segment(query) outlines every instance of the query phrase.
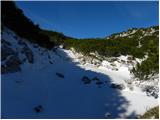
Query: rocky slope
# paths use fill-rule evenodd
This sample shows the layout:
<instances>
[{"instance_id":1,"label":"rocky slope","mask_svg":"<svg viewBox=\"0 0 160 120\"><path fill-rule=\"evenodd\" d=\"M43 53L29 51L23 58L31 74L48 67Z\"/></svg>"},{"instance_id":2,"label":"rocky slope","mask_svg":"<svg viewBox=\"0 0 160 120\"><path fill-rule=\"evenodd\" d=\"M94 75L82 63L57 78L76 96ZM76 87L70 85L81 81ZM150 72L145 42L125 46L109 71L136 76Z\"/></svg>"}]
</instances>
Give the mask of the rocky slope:
<instances>
[{"instance_id":1,"label":"rocky slope","mask_svg":"<svg viewBox=\"0 0 160 120\"><path fill-rule=\"evenodd\" d=\"M126 37L131 38L135 36L136 35L140 36L139 39L141 39L146 36L150 36L157 35L158 38L159 36L159 30L158 26L151 26L153 27L145 28L132 28L126 31L110 35L111 36L106 37L106 39L110 39L111 38L115 39L121 37Z\"/></svg>"},{"instance_id":2,"label":"rocky slope","mask_svg":"<svg viewBox=\"0 0 160 120\"><path fill-rule=\"evenodd\" d=\"M2 73L2 118L136 118L138 114L143 114L147 109L158 105L157 83L152 81L152 86L147 83L139 84L139 82L132 84L127 80L132 80L129 70L136 61L142 61L141 59L131 60L130 56L121 56L116 58L100 59L94 59L83 55L72 50L67 50L55 47L50 50L41 47L34 43L30 43L27 39L23 39L7 28L2 31L2 55L1 59ZM90 54L98 57L98 54L92 53Z\"/></svg>"}]
</instances>

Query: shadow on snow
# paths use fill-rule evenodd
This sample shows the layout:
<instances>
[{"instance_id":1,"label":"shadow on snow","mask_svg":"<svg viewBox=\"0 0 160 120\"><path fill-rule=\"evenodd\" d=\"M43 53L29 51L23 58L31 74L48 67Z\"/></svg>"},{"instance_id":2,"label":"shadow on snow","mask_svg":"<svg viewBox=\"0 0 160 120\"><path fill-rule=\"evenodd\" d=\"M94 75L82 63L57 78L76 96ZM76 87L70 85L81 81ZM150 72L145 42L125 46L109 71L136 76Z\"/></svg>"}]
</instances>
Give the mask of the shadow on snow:
<instances>
[{"instance_id":1,"label":"shadow on snow","mask_svg":"<svg viewBox=\"0 0 160 120\"><path fill-rule=\"evenodd\" d=\"M26 101L22 103L7 103L6 101L8 101L6 95L9 90L14 92L14 90L10 90L13 88L6 89L5 84L6 84L5 79L2 75L2 117L7 118L53 118L51 119L59 118L63 119L64 118L73 119L71 118L78 119L100 119L105 118L105 113L108 117L107 118L122 118L121 114L125 114L128 108L129 103L121 94L118 90L109 87L112 82L110 77L101 73L95 72L90 70L86 70L77 65L79 64L72 61L64 51L60 51L56 52L60 58L64 57L66 61L64 63L64 59L61 61L54 61L57 62L49 66L53 68L53 69L45 71L44 69L43 74L47 74L45 77L40 74L36 74L33 72L28 72L27 76L21 73L17 73L17 77L19 77L22 79L27 79L33 82L38 79L44 79L41 85L41 80L36 84L42 86L36 91L33 90L37 87L28 85L28 87L24 88L30 98L22 97ZM91 79L95 77L99 78L102 81L107 81L99 87L93 81L89 84L84 84L81 79L85 76ZM38 105L42 105L44 110L40 113L36 113L32 110L36 105L36 101ZM136 114L134 111L131 115L122 117L126 118L135 118ZM64 75L64 79L56 76L55 72L59 72ZM27 94L25 91L24 94L22 88L18 89L23 93L19 95ZM25 111L25 105L26 105L30 104ZM37 94L41 94L42 96L38 98ZM16 76L15 79L12 79L9 81L16 80ZM10 107L14 107L15 108L10 109ZM22 110L18 107L21 106ZM10 104L13 104L13 106L10 106ZM7 114L6 111L10 111ZM30 102L34 101L33 104ZM17 99L16 97L12 99Z\"/></svg>"}]
</instances>

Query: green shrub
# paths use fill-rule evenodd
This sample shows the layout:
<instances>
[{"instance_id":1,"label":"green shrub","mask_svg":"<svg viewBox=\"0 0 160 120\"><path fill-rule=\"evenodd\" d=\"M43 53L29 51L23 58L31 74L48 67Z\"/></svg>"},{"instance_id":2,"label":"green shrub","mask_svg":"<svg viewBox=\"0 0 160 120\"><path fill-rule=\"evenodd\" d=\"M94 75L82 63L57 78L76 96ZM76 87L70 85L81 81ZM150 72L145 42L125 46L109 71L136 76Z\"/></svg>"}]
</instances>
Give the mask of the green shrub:
<instances>
[{"instance_id":1,"label":"green shrub","mask_svg":"<svg viewBox=\"0 0 160 120\"><path fill-rule=\"evenodd\" d=\"M152 119L150 118L155 119L159 119L159 106L158 106L156 107L155 107L149 110L143 115L139 118L141 119Z\"/></svg>"}]
</instances>

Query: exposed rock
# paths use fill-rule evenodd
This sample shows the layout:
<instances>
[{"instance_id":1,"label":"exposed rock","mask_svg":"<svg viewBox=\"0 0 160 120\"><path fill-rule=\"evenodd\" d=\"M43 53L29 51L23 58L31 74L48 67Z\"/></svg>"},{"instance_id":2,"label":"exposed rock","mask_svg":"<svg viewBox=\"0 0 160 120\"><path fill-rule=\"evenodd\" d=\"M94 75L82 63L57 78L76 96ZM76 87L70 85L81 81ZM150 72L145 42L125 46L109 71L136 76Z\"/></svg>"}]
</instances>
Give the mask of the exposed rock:
<instances>
[{"instance_id":1,"label":"exposed rock","mask_svg":"<svg viewBox=\"0 0 160 120\"><path fill-rule=\"evenodd\" d=\"M158 98L159 96L158 97L159 92L159 88L155 86L145 86L142 90L147 93L145 94L148 96L153 96L154 98Z\"/></svg>"},{"instance_id":2,"label":"exposed rock","mask_svg":"<svg viewBox=\"0 0 160 120\"><path fill-rule=\"evenodd\" d=\"M57 76L61 78L64 78L64 75L60 73L56 73Z\"/></svg>"},{"instance_id":3,"label":"exposed rock","mask_svg":"<svg viewBox=\"0 0 160 120\"><path fill-rule=\"evenodd\" d=\"M96 77L95 77L91 80L96 81L100 81L100 79Z\"/></svg>"},{"instance_id":4,"label":"exposed rock","mask_svg":"<svg viewBox=\"0 0 160 120\"><path fill-rule=\"evenodd\" d=\"M105 116L106 118L110 118L111 117L111 113L107 112L106 114L105 112Z\"/></svg>"},{"instance_id":5,"label":"exposed rock","mask_svg":"<svg viewBox=\"0 0 160 120\"><path fill-rule=\"evenodd\" d=\"M37 113L42 112L44 110L42 106L43 105L39 105L35 107L34 106L34 111Z\"/></svg>"},{"instance_id":6,"label":"exposed rock","mask_svg":"<svg viewBox=\"0 0 160 120\"><path fill-rule=\"evenodd\" d=\"M82 80L84 83L85 84L90 84L91 82L91 80L86 76L85 75L82 79Z\"/></svg>"},{"instance_id":7,"label":"exposed rock","mask_svg":"<svg viewBox=\"0 0 160 120\"><path fill-rule=\"evenodd\" d=\"M22 53L24 53L25 54L29 63L33 63L34 61L34 56L32 50L30 50L26 45L24 48L23 46Z\"/></svg>"},{"instance_id":8,"label":"exposed rock","mask_svg":"<svg viewBox=\"0 0 160 120\"><path fill-rule=\"evenodd\" d=\"M10 56L8 60L7 58L7 62L6 60L5 64L1 65L1 73L3 74L8 73L12 73L17 72L21 70L20 66L21 62L19 58L16 56L11 56L11 58Z\"/></svg>"},{"instance_id":9,"label":"exposed rock","mask_svg":"<svg viewBox=\"0 0 160 120\"><path fill-rule=\"evenodd\" d=\"M19 45L27 46L27 45L24 41L20 40L18 42Z\"/></svg>"},{"instance_id":10,"label":"exposed rock","mask_svg":"<svg viewBox=\"0 0 160 120\"><path fill-rule=\"evenodd\" d=\"M21 63L20 59L16 56L12 56L6 61L6 65L9 66L14 65L12 64L17 65L21 64Z\"/></svg>"},{"instance_id":11,"label":"exposed rock","mask_svg":"<svg viewBox=\"0 0 160 120\"><path fill-rule=\"evenodd\" d=\"M120 84L112 83L110 87L113 88L121 90L125 89L125 86L122 84Z\"/></svg>"},{"instance_id":12,"label":"exposed rock","mask_svg":"<svg viewBox=\"0 0 160 120\"><path fill-rule=\"evenodd\" d=\"M48 62L51 64L53 64L53 62L51 61Z\"/></svg>"},{"instance_id":13,"label":"exposed rock","mask_svg":"<svg viewBox=\"0 0 160 120\"><path fill-rule=\"evenodd\" d=\"M15 54L15 51L9 47L5 44L2 44L1 49L1 61L5 60L9 55L11 55Z\"/></svg>"},{"instance_id":14,"label":"exposed rock","mask_svg":"<svg viewBox=\"0 0 160 120\"><path fill-rule=\"evenodd\" d=\"M48 55L48 59L51 59L51 57L52 56Z\"/></svg>"},{"instance_id":15,"label":"exposed rock","mask_svg":"<svg viewBox=\"0 0 160 120\"><path fill-rule=\"evenodd\" d=\"M121 60L121 63L123 64L127 63L123 60Z\"/></svg>"},{"instance_id":16,"label":"exposed rock","mask_svg":"<svg viewBox=\"0 0 160 120\"><path fill-rule=\"evenodd\" d=\"M2 46L3 45L12 46L10 45L12 44L7 41L3 39L1 41Z\"/></svg>"}]
</instances>

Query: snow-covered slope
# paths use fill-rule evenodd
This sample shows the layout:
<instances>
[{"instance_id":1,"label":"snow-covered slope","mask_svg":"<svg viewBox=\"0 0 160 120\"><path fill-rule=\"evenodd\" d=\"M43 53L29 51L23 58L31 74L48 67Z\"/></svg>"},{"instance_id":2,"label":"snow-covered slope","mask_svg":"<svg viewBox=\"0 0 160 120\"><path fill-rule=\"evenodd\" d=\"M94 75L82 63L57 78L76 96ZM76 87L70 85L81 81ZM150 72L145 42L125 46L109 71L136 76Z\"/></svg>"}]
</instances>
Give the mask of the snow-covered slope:
<instances>
[{"instance_id":1,"label":"snow-covered slope","mask_svg":"<svg viewBox=\"0 0 160 120\"><path fill-rule=\"evenodd\" d=\"M10 31L6 27L2 34L2 45L6 44L5 49L10 50L13 52L8 52L2 61L4 72L1 76L2 92L2 117L5 118L134 118L138 115L143 113L150 108L158 105L158 100L151 96L147 96L138 86L133 86L130 90L126 81L127 80L131 79L131 77L127 66L117 64L119 70L112 70L105 66L106 65L105 61L102 65L98 66L89 63L85 64L81 64L81 63L75 54L70 50L66 50L59 48L54 48L51 50L47 50L38 46L37 44L30 43L26 40L19 37L12 31ZM16 66L11 66L15 69L9 69L6 67L11 65L7 62L13 54L17 59L13 62L9 63L16 63ZM114 87L114 83L121 86L120 88ZM118 58L123 59L124 57Z\"/></svg>"}]
</instances>

